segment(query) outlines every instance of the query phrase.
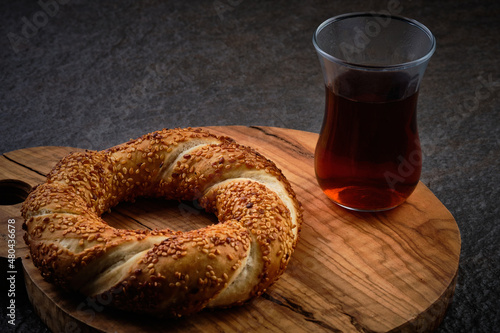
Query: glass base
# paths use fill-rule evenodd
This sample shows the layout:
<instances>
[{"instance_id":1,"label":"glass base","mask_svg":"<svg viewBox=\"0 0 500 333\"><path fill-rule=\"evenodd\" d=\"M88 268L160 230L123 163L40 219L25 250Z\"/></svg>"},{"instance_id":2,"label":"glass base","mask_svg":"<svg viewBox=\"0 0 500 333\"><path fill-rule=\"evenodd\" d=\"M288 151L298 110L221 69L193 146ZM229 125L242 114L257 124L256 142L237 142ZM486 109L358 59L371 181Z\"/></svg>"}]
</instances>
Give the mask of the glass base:
<instances>
[{"instance_id":1,"label":"glass base","mask_svg":"<svg viewBox=\"0 0 500 333\"><path fill-rule=\"evenodd\" d=\"M365 186L349 186L344 188L334 189L330 189L324 190L324 193L336 204L346 209L361 212L377 212L391 210L405 202L406 197L391 189Z\"/></svg>"},{"instance_id":2,"label":"glass base","mask_svg":"<svg viewBox=\"0 0 500 333\"><path fill-rule=\"evenodd\" d=\"M393 209L397 207L402 204L399 204L391 207L378 209L363 209L346 206L331 199L335 204L345 209L358 212L368 212L366 213L375 212L379 212L388 211Z\"/></svg>"}]
</instances>

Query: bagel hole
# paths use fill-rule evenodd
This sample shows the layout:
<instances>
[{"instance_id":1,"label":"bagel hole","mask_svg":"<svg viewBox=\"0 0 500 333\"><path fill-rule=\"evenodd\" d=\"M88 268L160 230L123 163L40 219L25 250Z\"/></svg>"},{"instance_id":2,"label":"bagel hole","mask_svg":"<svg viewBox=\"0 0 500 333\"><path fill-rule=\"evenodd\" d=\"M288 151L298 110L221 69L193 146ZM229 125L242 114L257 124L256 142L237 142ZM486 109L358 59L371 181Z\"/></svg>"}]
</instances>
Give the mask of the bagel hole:
<instances>
[{"instance_id":1,"label":"bagel hole","mask_svg":"<svg viewBox=\"0 0 500 333\"><path fill-rule=\"evenodd\" d=\"M157 229L159 230L168 228L176 231L180 231L184 232L199 229L218 222L217 218L214 214L206 212L196 201L179 201L154 198L139 198L134 202L123 202L112 208L110 212L103 214L102 218L111 226L118 229Z\"/></svg>"},{"instance_id":2,"label":"bagel hole","mask_svg":"<svg viewBox=\"0 0 500 333\"><path fill-rule=\"evenodd\" d=\"M31 190L31 186L23 181L12 179L6 179L4 180L0 180L0 205L14 205L22 202L26 199L28 195Z\"/></svg>"}]
</instances>

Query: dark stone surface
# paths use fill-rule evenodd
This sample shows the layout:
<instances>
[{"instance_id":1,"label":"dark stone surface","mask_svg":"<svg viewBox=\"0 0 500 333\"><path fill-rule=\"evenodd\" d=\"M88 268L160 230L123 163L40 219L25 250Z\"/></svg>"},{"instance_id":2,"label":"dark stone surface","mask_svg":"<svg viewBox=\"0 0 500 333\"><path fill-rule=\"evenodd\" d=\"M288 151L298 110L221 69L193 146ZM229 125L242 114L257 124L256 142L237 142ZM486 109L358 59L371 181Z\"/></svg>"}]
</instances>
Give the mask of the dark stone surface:
<instances>
[{"instance_id":1,"label":"dark stone surface","mask_svg":"<svg viewBox=\"0 0 500 333\"><path fill-rule=\"evenodd\" d=\"M56 145L101 149L161 128L214 125L264 125L319 132L323 114L324 93L321 72L311 39L317 25L331 16L352 11L379 11L394 8L402 15L416 19L430 28L437 38L437 50L428 67L420 92L418 121L424 156L422 180L454 215L461 230L462 250L456 295L439 332L499 332L500 220L499 216L500 104L500 3L496 1L343 1L252 1L248 0L184 1L98 1L66 0L54 7L54 0L43 0L45 11L37 1L1 1L0 8L0 59L1 63L0 108L0 153L33 146ZM26 304L19 308L17 332L45 332L45 327ZM0 321L3 330L5 319L3 306Z\"/></svg>"}]
</instances>

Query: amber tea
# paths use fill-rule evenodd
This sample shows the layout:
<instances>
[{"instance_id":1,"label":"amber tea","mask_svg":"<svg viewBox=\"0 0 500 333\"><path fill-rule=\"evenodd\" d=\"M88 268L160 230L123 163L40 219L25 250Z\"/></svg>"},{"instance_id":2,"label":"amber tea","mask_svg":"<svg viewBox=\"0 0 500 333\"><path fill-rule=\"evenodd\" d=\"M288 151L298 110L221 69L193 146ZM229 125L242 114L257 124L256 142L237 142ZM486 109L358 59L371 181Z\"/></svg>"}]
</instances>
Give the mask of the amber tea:
<instances>
[{"instance_id":1,"label":"amber tea","mask_svg":"<svg viewBox=\"0 0 500 333\"><path fill-rule=\"evenodd\" d=\"M376 210L392 208L402 203L414 190L419 180L421 171L421 152L417 126L416 111L418 91L403 99L394 99L395 83L387 76L387 82L371 82L379 85L377 91L381 90L381 85L386 84L386 93L356 95L351 100L333 92L333 87L326 87L325 113L321 135L316 148L315 168L318 181L325 194L340 205L359 210ZM347 80L340 76L339 81Z\"/></svg>"}]
</instances>

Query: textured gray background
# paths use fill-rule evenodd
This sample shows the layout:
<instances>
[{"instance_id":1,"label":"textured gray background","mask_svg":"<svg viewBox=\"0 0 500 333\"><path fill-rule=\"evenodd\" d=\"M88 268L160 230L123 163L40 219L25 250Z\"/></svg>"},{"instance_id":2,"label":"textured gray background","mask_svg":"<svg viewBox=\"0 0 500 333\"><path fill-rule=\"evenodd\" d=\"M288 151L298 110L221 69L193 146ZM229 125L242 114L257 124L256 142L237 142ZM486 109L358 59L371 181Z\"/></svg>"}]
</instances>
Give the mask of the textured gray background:
<instances>
[{"instance_id":1,"label":"textured gray background","mask_svg":"<svg viewBox=\"0 0 500 333\"><path fill-rule=\"evenodd\" d=\"M0 153L33 146L56 145L101 149L161 128L215 125L264 125L319 132L322 120L324 96L321 71L311 40L312 34L318 24L332 16L351 11L380 11L395 6L401 14L418 20L428 26L437 38L437 50L429 65L421 87L418 119L424 157L422 180L454 215L461 230L462 250L456 295L439 332L499 332L500 220L499 216L500 70L500 6L498 1L323 1L253 1L249 0L183 1L104 1L60 0L61 4L47 8L48 16L37 1L1 1L0 8ZM47 329L32 312L29 304L19 305L19 332L43 332Z\"/></svg>"}]
</instances>

